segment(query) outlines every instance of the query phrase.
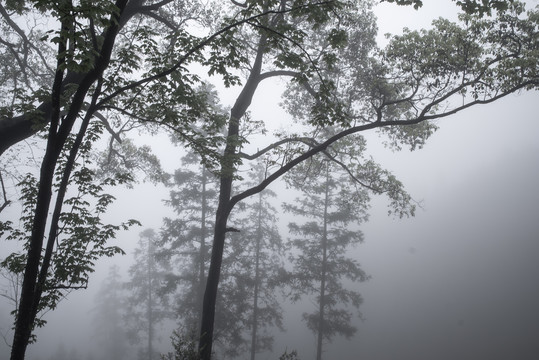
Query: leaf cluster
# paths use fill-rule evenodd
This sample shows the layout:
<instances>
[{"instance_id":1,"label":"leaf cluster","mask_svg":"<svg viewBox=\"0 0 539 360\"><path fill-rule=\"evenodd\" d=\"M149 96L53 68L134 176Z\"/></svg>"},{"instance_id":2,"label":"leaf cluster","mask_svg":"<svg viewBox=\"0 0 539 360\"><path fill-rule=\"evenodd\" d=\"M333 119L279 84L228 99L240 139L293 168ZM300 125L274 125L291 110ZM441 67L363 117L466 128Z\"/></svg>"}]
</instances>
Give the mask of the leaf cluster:
<instances>
[{"instance_id":1,"label":"leaf cluster","mask_svg":"<svg viewBox=\"0 0 539 360\"><path fill-rule=\"evenodd\" d=\"M463 0L465 1L457 0L453 0L465 12L471 14L477 14L480 16L488 15L488 16L492 15L492 10L499 11L503 12L508 9L510 5L514 3L514 0ZM394 3L398 5L412 5L416 9L420 8L423 4L423 0L380 0L384 2Z\"/></svg>"}]
</instances>

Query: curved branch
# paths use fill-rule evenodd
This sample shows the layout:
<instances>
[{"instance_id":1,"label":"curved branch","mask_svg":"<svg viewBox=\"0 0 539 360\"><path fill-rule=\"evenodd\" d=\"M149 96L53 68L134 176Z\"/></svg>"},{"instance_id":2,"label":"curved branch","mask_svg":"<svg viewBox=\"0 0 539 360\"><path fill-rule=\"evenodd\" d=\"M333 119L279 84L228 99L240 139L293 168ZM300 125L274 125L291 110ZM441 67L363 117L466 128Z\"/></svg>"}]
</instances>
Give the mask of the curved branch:
<instances>
[{"instance_id":1,"label":"curved branch","mask_svg":"<svg viewBox=\"0 0 539 360\"><path fill-rule=\"evenodd\" d=\"M251 155L241 152L237 153L239 157L247 160L254 160L268 152L279 147L280 146L287 143L297 142L301 142L307 145L312 146L315 141L314 139L307 137L295 137L291 138L283 139L274 143L269 145L263 149L258 151Z\"/></svg>"},{"instance_id":2,"label":"curved branch","mask_svg":"<svg viewBox=\"0 0 539 360\"><path fill-rule=\"evenodd\" d=\"M259 80L261 81L269 78L276 77L285 76L292 77L296 77L302 74L299 74L301 73L295 71L289 70L271 70L273 71L268 71L260 74L259 76Z\"/></svg>"},{"instance_id":3,"label":"curved branch","mask_svg":"<svg viewBox=\"0 0 539 360\"><path fill-rule=\"evenodd\" d=\"M273 173L265 179L258 185L248 189L236 195L231 198L228 206L227 213L229 213L236 204L246 198L260 192L276 180L285 174L295 166L315 155L326 150L331 145L337 141L347 136L372 129L394 126L408 126L417 124L425 121L447 117L475 105L479 105L491 103L517 91L532 85L539 85L538 80L530 80L530 81L519 84L491 98L483 100L478 100L465 104L450 111L438 114L427 116L425 115L427 111L423 110L418 117L412 119L402 120L379 121L352 127L344 130L312 148L289 162ZM424 109L429 109L435 105L429 104Z\"/></svg>"},{"instance_id":4,"label":"curved branch","mask_svg":"<svg viewBox=\"0 0 539 360\"><path fill-rule=\"evenodd\" d=\"M155 80L157 80L167 76L173 73L182 67L185 62L193 55L208 45L218 37L231 30L241 25L249 23L256 19L270 15L288 13L300 10L312 6L318 6L330 4L334 2L334 0L330 0L328 1L322 1L310 4L302 5L297 7L276 11L278 10L271 10L236 21L226 26L204 39L198 44L190 49L177 61L175 65L159 73L132 83L118 89L100 101L97 105L99 107L108 102L117 96L127 91Z\"/></svg>"},{"instance_id":5,"label":"curved branch","mask_svg":"<svg viewBox=\"0 0 539 360\"><path fill-rule=\"evenodd\" d=\"M235 5L243 8L247 8L248 7L246 2L241 3L235 0L231 0L231 2Z\"/></svg>"},{"instance_id":6,"label":"curved branch","mask_svg":"<svg viewBox=\"0 0 539 360\"><path fill-rule=\"evenodd\" d=\"M505 91L490 98L482 100L475 100L471 102L465 104L449 111L438 114L430 115L422 115L425 120L432 120L449 116L468 108L477 105L483 105L491 103L529 86L539 86L539 78L534 80L530 80L526 82L517 85Z\"/></svg>"},{"instance_id":7,"label":"curved branch","mask_svg":"<svg viewBox=\"0 0 539 360\"><path fill-rule=\"evenodd\" d=\"M12 201L8 200L4 182L3 177L1 171L0 173L0 182L2 190L2 193L4 201L2 205L0 205L0 214L11 202Z\"/></svg>"},{"instance_id":8,"label":"curved branch","mask_svg":"<svg viewBox=\"0 0 539 360\"><path fill-rule=\"evenodd\" d=\"M348 167L348 166L339 160L328 152L324 150L325 151L322 151L329 159L330 160L339 165L342 169L346 171L353 181L362 186L372 191L377 194L381 194L387 191L388 190L383 190L376 188L373 187L367 184L366 184L356 177Z\"/></svg>"}]
</instances>

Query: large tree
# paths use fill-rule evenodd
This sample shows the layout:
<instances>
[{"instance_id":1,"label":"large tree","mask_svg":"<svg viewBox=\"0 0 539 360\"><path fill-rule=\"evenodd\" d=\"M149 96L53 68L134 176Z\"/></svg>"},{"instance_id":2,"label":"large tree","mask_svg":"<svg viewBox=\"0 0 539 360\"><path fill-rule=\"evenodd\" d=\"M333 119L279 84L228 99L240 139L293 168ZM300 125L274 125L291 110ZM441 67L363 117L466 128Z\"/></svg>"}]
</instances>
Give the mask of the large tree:
<instances>
[{"instance_id":1,"label":"large tree","mask_svg":"<svg viewBox=\"0 0 539 360\"><path fill-rule=\"evenodd\" d=\"M418 32L408 30L401 36L393 37L386 49L376 50L374 43L375 28L366 3L330 2L307 7L296 2L260 2L246 7L236 4L245 18L254 12L274 11L274 15L254 20L234 30L243 32L246 46L239 49L250 62L243 87L230 112L225 149L220 164L220 189L211 261L205 295L199 348L203 359L211 358L213 327L218 286L229 216L237 203L260 191L297 165L314 155L324 151L347 136L378 128L392 147L410 146L411 150L421 146L436 129L434 121L451 115L475 105L486 104L523 89L533 89L538 85L537 66L537 13L531 12L523 19L524 6L515 1L507 11L500 11L495 18L482 18L483 13L474 8L465 8L468 12L460 18L464 26L444 20L434 21L432 29ZM250 155L241 151L245 139L241 135L243 120L260 83L272 77L288 77L292 81L285 101L290 112L308 130L303 134L289 134ZM364 171L355 178L368 190L389 195L395 211L402 215L410 213L409 199L394 181L382 181L377 166L370 160L362 159ZM274 152L278 157L268 161L275 166L258 185L233 194L233 183L237 181L240 164ZM330 134L319 130L332 125L334 131Z\"/></svg>"},{"instance_id":2,"label":"large tree","mask_svg":"<svg viewBox=\"0 0 539 360\"><path fill-rule=\"evenodd\" d=\"M91 260L62 269L62 264L74 264L59 257L55 247L65 219L78 222L79 230L74 231L65 252L68 257L76 247L84 249L88 236L93 236L100 248L114 234L117 228L106 227L99 231L99 218L88 216L90 203L66 198L70 185L79 184L84 192L95 196L103 185L90 156L85 158L84 171L76 171L77 161L106 130L120 143L125 130L134 127L133 123L155 122L180 124L177 131L187 136L187 142L195 142L188 131L191 120L206 112L206 93L199 94L191 87L198 77L181 68L190 60L202 60L199 51L212 41L217 41L227 28L198 40L184 30L187 21L213 18L200 4L166 1L148 5L144 0L95 2L48 1L8 2L0 5L2 20L2 62L8 68L0 81L2 96L0 107L0 152L4 151L17 142L35 134L46 138L38 178L26 176L20 184L25 195L25 228L18 232L3 222L0 230L12 232L9 236L23 241L25 255L17 254L7 259L6 267L24 273L12 347L12 359L23 359L38 310L57 305L43 297L44 290L80 286L79 283L55 284L52 289L47 283L57 283L71 276L85 281L96 256L111 254L118 249L88 255L77 251L79 259ZM114 168L114 173L105 180L105 185L115 185L131 180L130 172ZM224 60L220 53L214 53L204 61L211 70ZM102 213L113 197L98 195L97 214ZM84 219L73 218L70 207L87 215ZM54 263L61 265L56 278L49 272ZM53 30L31 24L59 24ZM84 226L92 227L93 232L81 231Z\"/></svg>"}]
</instances>

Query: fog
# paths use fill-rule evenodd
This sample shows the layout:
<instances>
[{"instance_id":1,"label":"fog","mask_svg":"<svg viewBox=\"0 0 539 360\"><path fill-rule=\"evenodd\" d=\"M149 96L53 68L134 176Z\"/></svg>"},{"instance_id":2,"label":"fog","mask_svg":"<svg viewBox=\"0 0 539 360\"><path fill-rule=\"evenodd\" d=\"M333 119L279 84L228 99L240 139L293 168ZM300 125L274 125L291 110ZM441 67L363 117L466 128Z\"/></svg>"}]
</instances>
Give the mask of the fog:
<instances>
[{"instance_id":1,"label":"fog","mask_svg":"<svg viewBox=\"0 0 539 360\"><path fill-rule=\"evenodd\" d=\"M325 347L324 359L406 360L435 359L535 360L539 358L539 194L537 187L539 183L539 94L524 93L511 96L493 104L469 110L439 122L440 128L421 150L393 152L383 147L376 133L368 133L369 151L399 178L420 206L414 218L388 218L385 197L376 197L372 204L369 221L361 227L366 241L352 251L371 278L368 282L349 285L363 294L364 302L360 308L364 320L357 319L358 334L350 340L339 338ZM100 261L88 289L74 292L45 317L49 324L37 331L38 342L28 347L28 360L47 360L63 345L68 352L75 348L83 360L96 346L91 322L95 296L111 264L118 264L125 278L139 232L145 228L160 228L163 217L171 214L162 202L169 190L146 183L134 188L119 191L111 216L120 219L137 218L144 226L120 234L116 241L129 255ZM275 332L274 354L261 354L258 359L276 359L285 349L296 350L301 359L314 359L316 339L301 320L301 314L311 303L286 304L285 333ZM173 148L155 139L150 141L169 172L177 167L179 157L171 152ZM0 302L0 330L8 336L11 320L6 302ZM170 352L169 334L163 332L156 347ZM253 104L254 109L270 106L265 95L258 95ZM381 26L381 32L398 31L399 20ZM9 352L7 345L0 341L0 359L7 359ZM282 182L271 187L274 191L283 192ZM4 258L6 248L2 243L0 257ZM284 225L281 236L287 237Z\"/></svg>"}]
</instances>

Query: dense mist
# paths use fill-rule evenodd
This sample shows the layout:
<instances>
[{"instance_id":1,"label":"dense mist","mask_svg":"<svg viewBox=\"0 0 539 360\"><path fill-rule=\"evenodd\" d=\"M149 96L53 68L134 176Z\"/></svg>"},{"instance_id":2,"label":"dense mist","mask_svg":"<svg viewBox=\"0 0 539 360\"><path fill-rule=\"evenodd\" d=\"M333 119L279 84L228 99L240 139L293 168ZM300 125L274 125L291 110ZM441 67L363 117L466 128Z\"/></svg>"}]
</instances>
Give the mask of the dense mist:
<instances>
[{"instance_id":1,"label":"dense mist","mask_svg":"<svg viewBox=\"0 0 539 360\"><path fill-rule=\"evenodd\" d=\"M390 173L379 175L387 189L377 195L376 181L359 187L340 166L331 167L326 157L313 158L256 196L240 201L228 224L216 310L215 359L252 359L251 346L257 342L256 359L278 359L284 354L297 353L288 359L318 359L367 360L476 360L539 359L539 159L539 93L521 91L487 105L470 108L448 118L433 121L438 128L420 149L393 151L379 131L369 130L337 150L348 155L360 141L365 141L365 159L374 158ZM104 214L110 223L136 219L142 224L118 233L108 244L122 248L127 254L98 259L86 289L73 290L58 302L57 308L44 312L45 327L34 330L38 340L27 347L26 360L72 360L173 359L174 343L184 345L184 353L197 346L188 335L198 336L205 281L204 272L210 264L212 235L218 203L219 179L201 166L201 158L175 145L178 140L159 132L136 136L136 144L149 147L160 161L168 184L142 180L131 187L115 188L111 194L117 199ZM454 17L454 6L425 6L422 14L406 8L400 16L388 16L394 8L386 3L375 10L380 17L378 42L385 42L380 33L401 31L403 26L428 26L430 19L444 11ZM284 123L273 119L288 116L279 107L281 82L273 81L261 87L253 99L248 117L266 122L272 132ZM8 359L13 332L14 278L4 271L0 280L0 360ZM269 168L249 167L238 172L246 183L264 180ZM228 107L239 91L239 86L218 90ZM0 260L16 249L15 243L1 240ZM19 219L20 206L14 203L1 216ZM317 325L322 312L320 297L326 298L324 335ZM258 136L245 149L262 148L264 135ZM393 203L401 199L401 217ZM251 316L255 309L260 311L254 321Z\"/></svg>"}]
</instances>

